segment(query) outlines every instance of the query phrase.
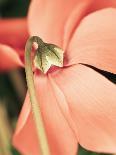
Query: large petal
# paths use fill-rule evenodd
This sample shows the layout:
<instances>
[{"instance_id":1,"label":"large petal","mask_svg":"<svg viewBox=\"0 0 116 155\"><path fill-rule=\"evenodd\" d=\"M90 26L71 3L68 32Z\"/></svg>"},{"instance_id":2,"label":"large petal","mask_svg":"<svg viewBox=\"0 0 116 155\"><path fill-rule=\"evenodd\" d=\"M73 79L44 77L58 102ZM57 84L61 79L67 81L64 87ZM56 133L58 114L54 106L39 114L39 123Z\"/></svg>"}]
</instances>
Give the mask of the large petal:
<instances>
[{"instance_id":1,"label":"large petal","mask_svg":"<svg viewBox=\"0 0 116 155\"><path fill-rule=\"evenodd\" d=\"M67 68L57 72L55 72L49 75L52 79L54 81L54 85L58 85L57 86L63 93L67 101L69 109L70 109L70 114L74 124L76 125L72 126L74 130L77 135L79 143L85 148L93 151L102 152L116 153L116 86L104 77L92 69L82 65L75 65Z\"/></svg>"},{"instance_id":2,"label":"large petal","mask_svg":"<svg viewBox=\"0 0 116 155\"><path fill-rule=\"evenodd\" d=\"M115 21L116 15L116 9L110 9L112 8L108 9L104 9L100 11L98 11L89 15L85 18L82 21L79 26L76 30L69 45L68 50L66 54L66 56L68 60L68 64L73 64L82 63L91 65L101 69L106 70L110 72L116 73L116 19Z\"/></svg>"},{"instance_id":3,"label":"large petal","mask_svg":"<svg viewBox=\"0 0 116 155\"><path fill-rule=\"evenodd\" d=\"M38 35L44 39L45 39L46 42L50 42L58 45L62 47L63 42L64 42L63 37L65 29L65 25L69 17L73 18L73 15L77 16L76 23L84 15L86 11L85 11L92 0L52 0L46 1L48 0L33 0L30 6L29 15L29 27L31 35ZM75 13L75 9L77 10Z\"/></svg>"},{"instance_id":4,"label":"large petal","mask_svg":"<svg viewBox=\"0 0 116 155\"><path fill-rule=\"evenodd\" d=\"M44 39L45 39L45 41L53 43L58 45L64 48L65 49L75 29L78 25L82 18L88 14L97 10L99 10L103 8L112 7L116 7L116 3L115 0L96 0L98 1L92 0L77 0L79 1L73 0L49 0L51 1L43 0L33 0L31 3L29 11L29 27L31 35L38 35Z\"/></svg>"},{"instance_id":5,"label":"large petal","mask_svg":"<svg viewBox=\"0 0 116 155\"><path fill-rule=\"evenodd\" d=\"M42 76L36 78L35 82L37 90L37 94L39 98L40 105L46 130L49 144L51 152L52 155L75 155L77 150L77 141L71 128L68 124L68 123L65 119L60 109L56 99L54 95L54 93L49 82L49 81L46 76ZM15 133L13 142L14 144L23 154L28 155L39 155L37 136L34 123L32 117L31 109L30 107L29 98L27 97L25 101L24 105L17 127L16 133ZM61 105L64 106L66 105Z\"/></svg>"},{"instance_id":6,"label":"large petal","mask_svg":"<svg viewBox=\"0 0 116 155\"><path fill-rule=\"evenodd\" d=\"M23 64L19 58L19 56L22 60L24 56L24 49L27 38L28 38L27 25L26 19L1 19L0 22L0 70L10 69L18 66Z\"/></svg>"},{"instance_id":7,"label":"large petal","mask_svg":"<svg viewBox=\"0 0 116 155\"><path fill-rule=\"evenodd\" d=\"M66 50L67 47L70 41L70 40L74 33L76 28L77 28L84 16L88 16L87 15L92 13L98 10L100 10L104 8L113 7L111 8L116 8L116 1L114 0L101 0L103 1L99 0L95 1L96 0L80 0L79 2L78 0L78 5L76 5L72 12L71 12L67 21L64 27L63 45L64 50Z\"/></svg>"}]
</instances>

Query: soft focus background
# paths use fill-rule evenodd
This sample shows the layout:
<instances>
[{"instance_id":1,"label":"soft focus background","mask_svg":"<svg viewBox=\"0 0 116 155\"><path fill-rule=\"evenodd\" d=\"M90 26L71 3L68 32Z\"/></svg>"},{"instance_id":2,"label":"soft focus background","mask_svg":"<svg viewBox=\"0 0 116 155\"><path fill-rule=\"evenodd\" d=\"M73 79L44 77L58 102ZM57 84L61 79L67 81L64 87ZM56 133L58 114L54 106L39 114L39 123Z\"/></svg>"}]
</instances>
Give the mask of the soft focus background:
<instances>
[{"instance_id":1,"label":"soft focus background","mask_svg":"<svg viewBox=\"0 0 116 155\"><path fill-rule=\"evenodd\" d=\"M0 73L0 155L20 155L13 147L11 144L11 138L16 125L16 122L22 106L22 102L23 103L26 91L26 87L25 74L23 68L22 70L20 69L21 70L16 69L18 70L13 70L9 72ZM26 16L29 4L29 0L0 0L0 17L2 18L6 18L21 17ZM79 151L79 155L97 155L97 153L91 152L89 152L80 147ZM104 75L109 77L110 80L112 80L112 82L116 82L116 76L114 79L113 75L108 75L107 73L103 73Z\"/></svg>"}]
</instances>

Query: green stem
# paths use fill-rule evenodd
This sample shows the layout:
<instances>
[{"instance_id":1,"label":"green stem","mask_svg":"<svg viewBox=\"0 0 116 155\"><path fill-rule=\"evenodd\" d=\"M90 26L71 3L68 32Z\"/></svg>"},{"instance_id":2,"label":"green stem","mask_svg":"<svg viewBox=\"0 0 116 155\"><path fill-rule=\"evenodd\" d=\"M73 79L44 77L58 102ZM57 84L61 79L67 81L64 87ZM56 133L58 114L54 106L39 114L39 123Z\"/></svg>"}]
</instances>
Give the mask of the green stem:
<instances>
[{"instance_id":1,"label":"green stem","mask_svg":"<svg viewBox=\"0 0 116 155\"><path fill-rule=\"evenodd\" d=\"M50 155L50 152L48 143L45 130L43 122L41 113L38 101L36 95L34 83L34 80L32 68L31 53L33 43L36 42L40 47L43 43L44 44L42 40L38 37L36 36L34 36L30 38L29 39L26 44L25 51L25 68L26 74L27 84L29 91L30 98L31 102L32 109L34 120L36 127L37 131L38 139L40 146L41 151L41 155Z\"/></svg>"}]
</instances>

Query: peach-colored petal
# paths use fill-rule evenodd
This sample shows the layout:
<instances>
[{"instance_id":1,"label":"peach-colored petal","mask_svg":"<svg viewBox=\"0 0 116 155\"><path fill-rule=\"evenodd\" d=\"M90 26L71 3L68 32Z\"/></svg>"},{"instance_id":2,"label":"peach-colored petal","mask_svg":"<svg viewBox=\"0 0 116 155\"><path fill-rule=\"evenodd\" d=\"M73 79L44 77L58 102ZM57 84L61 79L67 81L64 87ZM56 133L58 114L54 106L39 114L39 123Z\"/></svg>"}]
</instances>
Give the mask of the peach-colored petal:
<instances>
[{"instance_id":1,"label":"peach-colored petal","mask_svg":"<svg viewBox=\"0 0 116 155\"><path fill-rule=\"evenodd\" d=\"M43 38L44 38L46 42L51 42L60 46L66 48L67 45L73 33L74 33L75 27L77 27L82 18L88 14L97 10L99 10L103 8L112 7L116 7L116 2L113 0L96 0L98 1L90 0L77 0L79 1L73 0L74 1L70 0L49 0L51 1L43 0L33 0L31 3L29 11L29 27L31 35L38 35Z\"/></svg>"},{"instance_id":2,"label":"peach-colored petal","mask_svg":"<svg viewBox=\"0 0 116 155\"><path fill-rule=\"evenodd\" d=\"M46 76L42 76L40 77L36 77L36 81L35 82L37 90L37 94L39 98L40 106L44 121L47 134L48 140L50 146L51 152L52 155L75 155L77 150L77 141L71 128L68 124L68 123L65 119L59 107L53 91L49 82L49 81ZM24 104L23 110L19 119L16 132L13 140L14 146L24 154L27 155L39 155L38 150L38 145L36 132L34 122L33 122L29 100L28 96Z\"/></svg>"},{"instance_id":3,"label":"peach-colored petal","mask_svg":"<svg viewBox=\"0 0 116 155\"><path fill-rule=\"evenodd\" d=\"M23 67L23 64L19 57L18 53L13 49L11 47L1 44L0 45L0 71L5 71L6 70L15 68L19 66Z\"/></svg>"},{"instance_id":4,"label":"peach-colored petal","mask_svg":"<svg viewBox=\"0 0 116 155\"><path fill-rule=\"evenodd\" d=\"M27 26L27 24L26 19L22 18L23 19L1 19L0 22L0 70L5 70L14 68L18 66L23 66L23 63L21 62L20 57L23 61L24 54L24 50L26 41L28 37Z\"/></svg>"},{"instance_id":5,"label":"peach-colored petal","mask_svg":"<svg viewBox=\"0 0 116 155\"><path fill-rule=\"evenodd\" d=\"M68 104L68 108L70 109L70 114L74 123L75 123L75 126L72 126L74 130L77 135L79 143L87 149L99 152L116 153L116 86L104 77L92 69L88 67L81 65L73 65L73 66L51 74L51 77L62 92L63 92Z\"/></svg>"},{"instance_id":6,"label":"peach-colored petal","mask_svg":"<svg viewBox=\"0 0 116 155\"><path fill-rule=\"evenodd\" d=\"M15 49L22 50L24 50L25 44L28 37L29 36L27 26L27 20L24 18L19 19L21 18L17 19L0 19L0 42L1 44L5 44Z\"/></svg>"},{"instance_id":7,"label":"peach-colored petal","mask_svg":"<svg viewBox=\"0 0 116 155\"><path fill-rule=\"evenodd\" d=\"M80 12L82 15L81 10L86 8L87 4L85 4L92 0L88 0L68 0L33 0L30 6L29 15L29 27L31 35L38 35L42 38L47 42L50 42L58 45L62 47L63 41L63 37L65 29L65 24L67 20L75 8L75 7L79 10L77 16L79 16L78 19L80 19Z\"/></svg>"},{"instance_id":8,"label":"peach-colored petal","mask_svg":"<svg viewBox=\"0 0 116 155\"><path fill-rule=\"evenodd\" d=\"M111 7L116 8L116 1L114 0L104 0L100 1L102 0L96 0L98 1L93 0L93 5L92 3L90 11L94 11L105 8Z\"/></svg>"},{"instance_id":9,"label":"peach-colored petal","mask_svg":"<svg viewBox=\"0 0 116 155\"><path fill-rule=\"evenodd\" d=\"M76 6L75 7L72 12L71 12L67 21L64 28L63 46L64 50L65 50L68 45L69 42L74 33L76 28L77 28L84 16L86 16L91 13L96 12L94 11L100 10L104 8L113 7L111 8L116 8L116 1L114 0L96 0L98 1L92 0L80 0L79 2L78 0L78 5Z\"/></svg>"},{"instance_id":10,"label":"peach-colored petal","mask_svg":"<svg viewBox=\"0 0 116 155\"><path fill-rule=\"evenodd\" d=\"M76 30L73 36L69 46L68 49L68 53L67 51L66 56L68 60L68 64L73 64L82 63L91 65L101 69L106 70L110 72L116 73L116 19L115 21L116 15L116 9L110 9L112 8L108 9L104 9L91 14L84 18L80 24L80 25Z\"/></svg>"}]
</instances>

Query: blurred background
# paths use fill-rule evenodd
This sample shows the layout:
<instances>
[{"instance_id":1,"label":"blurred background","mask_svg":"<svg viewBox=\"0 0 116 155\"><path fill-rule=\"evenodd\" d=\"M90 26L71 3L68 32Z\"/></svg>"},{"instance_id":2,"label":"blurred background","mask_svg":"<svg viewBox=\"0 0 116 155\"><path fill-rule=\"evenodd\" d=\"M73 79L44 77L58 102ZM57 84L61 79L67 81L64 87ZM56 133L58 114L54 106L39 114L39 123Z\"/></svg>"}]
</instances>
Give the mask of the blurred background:
<instances>
[{"instance_id":1,"label":"blurred background","mask_svg":"<svg viewBox=\"0 0 116 155\"><path fill-rule=\"evenodd\" d=\"M13 147L11 143L11 138L16 125L17 119L19 114L25 97L26 91L27 87L26 89L25 73L23 69L16 69L18 70L13 70L9 72L4 72L0 73L0 155L20 155L20 153L16 150ZM3 18L23 17L27 15L27 12L30 0L0 0L0 17ZM80 147L79 151L79 155L98 155L97 153L91 152L88 151ZM110 74L105 72L100 72L109 78L112 82L116 83L116 76Z\"/></svg>"}]
</instances>

